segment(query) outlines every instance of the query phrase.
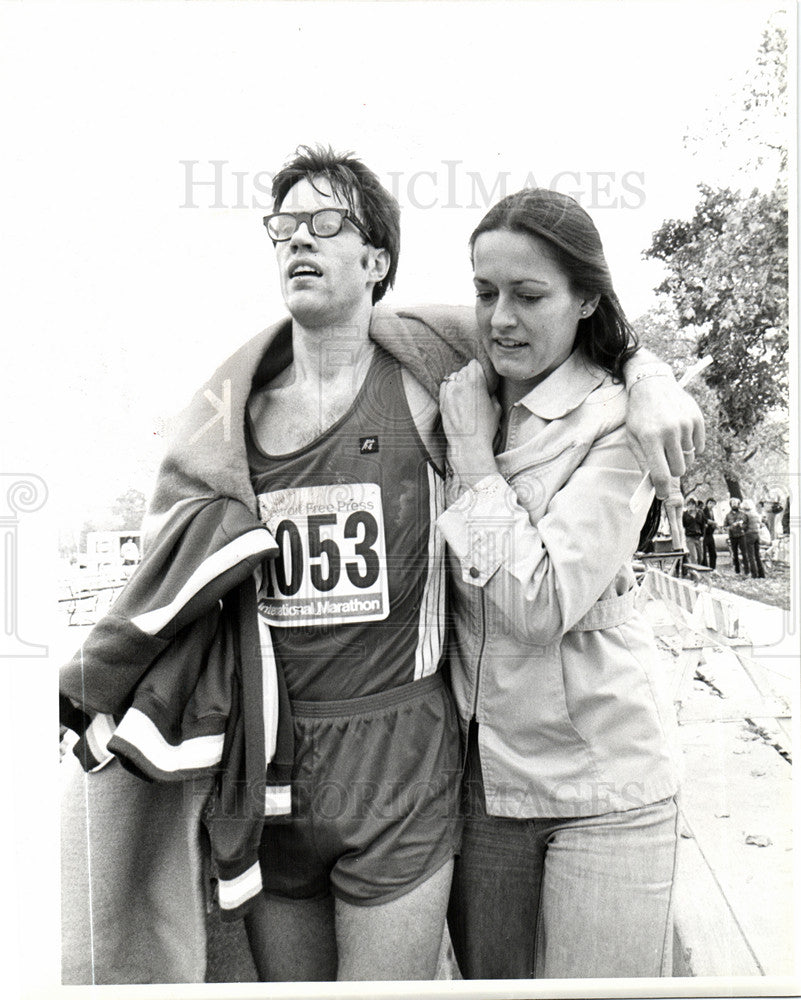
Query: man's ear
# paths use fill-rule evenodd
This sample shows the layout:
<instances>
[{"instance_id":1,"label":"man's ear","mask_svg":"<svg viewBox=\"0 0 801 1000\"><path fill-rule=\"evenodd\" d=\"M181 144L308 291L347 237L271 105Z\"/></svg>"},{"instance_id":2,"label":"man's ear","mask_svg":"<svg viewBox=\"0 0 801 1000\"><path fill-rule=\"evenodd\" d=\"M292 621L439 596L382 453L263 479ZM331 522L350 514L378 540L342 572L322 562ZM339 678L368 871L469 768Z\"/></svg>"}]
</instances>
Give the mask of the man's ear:
<instances>
[{"instance_id":1,"label":"man's ear","mask_svg":"<svg viewBox=\"0 0 801 1000\"><path fill-rule=\"evenodd\" d=\"M385 249L370 248L368 261L366 267L368 278L377 284L383 280L386 276L390 267L390 253Z\"/></svg>"}]
</instances>

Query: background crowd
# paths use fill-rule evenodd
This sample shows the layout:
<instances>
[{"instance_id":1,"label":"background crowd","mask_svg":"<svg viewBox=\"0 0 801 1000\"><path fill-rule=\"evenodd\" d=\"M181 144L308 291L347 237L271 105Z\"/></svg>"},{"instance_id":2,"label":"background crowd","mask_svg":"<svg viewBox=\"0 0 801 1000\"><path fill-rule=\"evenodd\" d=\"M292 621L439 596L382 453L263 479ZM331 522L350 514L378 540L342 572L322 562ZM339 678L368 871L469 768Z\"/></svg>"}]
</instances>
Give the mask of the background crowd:
<instances>
[{"instance_id":1,"label":"background crowd","mask_svg":"<svg viewBox=\"0 0 801 1000\"><path fill-rule=\"evenodd\" d=\"M780 498L777 494L768 492L763 500L755 501L751 498L729 497L725 510L713 497L702 500L692 496L685 499L682 520L690 562L713 571L717 570L717 555L720 548L727 547L731 557L731 567L734 573L764 579L777 553L777 539L789 532L789 498Z\"/></svg>"}]
</instances>

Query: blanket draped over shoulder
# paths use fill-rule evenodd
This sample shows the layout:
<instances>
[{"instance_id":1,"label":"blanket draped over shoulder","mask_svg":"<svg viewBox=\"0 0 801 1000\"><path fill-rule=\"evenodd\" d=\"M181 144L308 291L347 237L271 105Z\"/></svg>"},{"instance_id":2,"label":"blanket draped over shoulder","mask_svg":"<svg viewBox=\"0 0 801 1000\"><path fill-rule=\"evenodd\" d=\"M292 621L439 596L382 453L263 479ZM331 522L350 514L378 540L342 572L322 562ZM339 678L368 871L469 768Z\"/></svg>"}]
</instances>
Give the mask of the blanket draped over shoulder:
<instances>
[{"instance_id":1,"label":"blanket draped over shoulder","mask_svg":"<svg viewBox=\"0 0 801 1000\"><path fill-rule=\"evenodd\" d=\"M64 983L175 982L201 978L204 965L203 902L199 822L202 811L221 911L231 919L242 915L262 886L257 855L262 823L290 811L291 721L284 683L258 626L254 572L278 547L259 519L247 462L244 417L248 397L292 362L291 322L285 319L247 342L220 366L179 417L162 465L145 523L143 559L108 615L97 624L60 677L62 723L79 735L74 753L81 765L66 786L63 838ZM443 377L479 355L491 384L492 371L479 347L470 308L374 309L369 336L403 363L435 399ZM124 879L137 858L136 879Z\"/></svg>"}]
</instances>

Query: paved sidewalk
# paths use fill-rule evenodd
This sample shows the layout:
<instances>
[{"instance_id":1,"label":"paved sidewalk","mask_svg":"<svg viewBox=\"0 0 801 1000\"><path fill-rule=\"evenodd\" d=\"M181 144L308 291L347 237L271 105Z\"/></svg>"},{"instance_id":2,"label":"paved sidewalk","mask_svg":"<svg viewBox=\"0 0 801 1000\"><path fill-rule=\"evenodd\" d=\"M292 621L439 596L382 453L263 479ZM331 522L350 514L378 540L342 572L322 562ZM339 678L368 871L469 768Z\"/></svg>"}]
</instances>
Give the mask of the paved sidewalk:
<instances>
[{"instance_id":1,"label":"paved sidewalk","mask_svg":"<svg viewBox=\"0 0 801 1000\"><path fill-rule=\"evenodd\" d=\"M708 645L700 652L697 665L674 690L683 773L681 800L683 823L677 893L680 950L675 975L775 977L792 975L797 944L794 940L792 731L794 722L787 707L795 704L799 678L798 632L786 611L712 588L713 595L737 609L741 629L754 645ZM679 656L693 655L692 626L681 635L672 630L673 614L663 599L652 599L644 606L658 636L667 678L677 680Z\"/></svg>"},{"instance_id":2,"label":"paved sidewalk","mask_svg":"<svg viewBox=\"0 0 801 1000\"><path fill-rule=\"evenodd\" d=\"M743 632L751 639L753 646L752 656L770 676L775 692L795 706L801 682L801 622L798 607L791 604L790 611L739 596L730 592L712 587L710 592L737 608Z\"/></svg>"}]
</instances>

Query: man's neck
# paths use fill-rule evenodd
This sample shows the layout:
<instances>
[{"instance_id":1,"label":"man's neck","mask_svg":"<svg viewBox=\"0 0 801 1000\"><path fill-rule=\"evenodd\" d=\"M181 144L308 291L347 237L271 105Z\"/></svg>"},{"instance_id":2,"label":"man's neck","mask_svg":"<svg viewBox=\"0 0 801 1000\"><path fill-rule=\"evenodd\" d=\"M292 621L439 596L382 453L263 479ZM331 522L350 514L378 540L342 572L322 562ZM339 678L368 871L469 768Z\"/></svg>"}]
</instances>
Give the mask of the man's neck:
<instances>
[{"instance_id":1,"label":"man's neck","mask_svg":"<svg viewBox=\"0 0 801 1000\"><path fill-rule=\"evenodd\" d=\"M251 397L248 404L257 442L270 455L286 454L304 447L317 439L350 409L367 375L376 345L369 338L369 312L362 322L309 328L293 319L292 334L293 358L291 364L260 390Z\"/></svg>"},{"instance_id":2,"label":"man's neck","mask_svg":"<svg viewBox=\"0 0 801 1000\"><path fill-rule=\"evenodd\" d=\"M329 383L353 378L355 372L368 362L373 355L374 344L369 337L369 332L372 309L368 302L366 309L340 323L309 327L294 319L292 325L292 346L293 354L292 369L293 379Z\"/></svg>"}]
</instances>

